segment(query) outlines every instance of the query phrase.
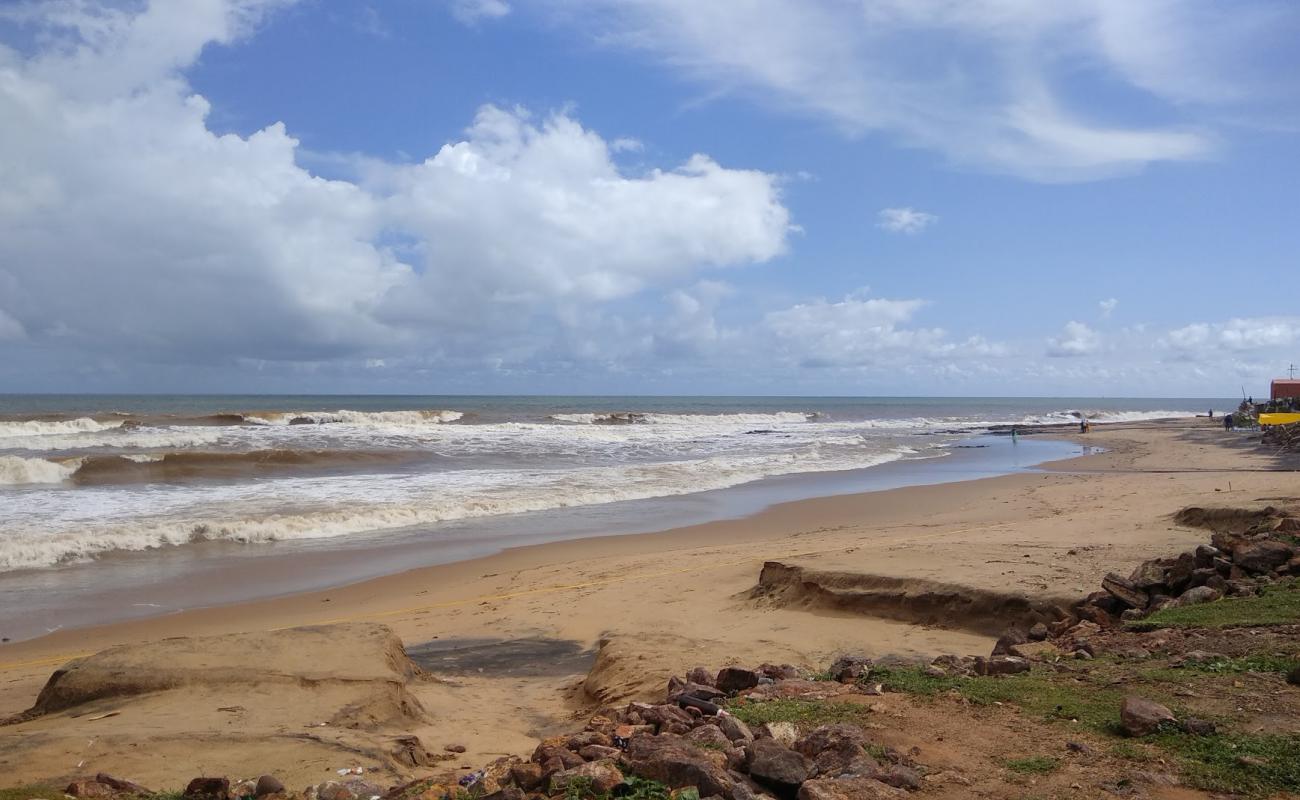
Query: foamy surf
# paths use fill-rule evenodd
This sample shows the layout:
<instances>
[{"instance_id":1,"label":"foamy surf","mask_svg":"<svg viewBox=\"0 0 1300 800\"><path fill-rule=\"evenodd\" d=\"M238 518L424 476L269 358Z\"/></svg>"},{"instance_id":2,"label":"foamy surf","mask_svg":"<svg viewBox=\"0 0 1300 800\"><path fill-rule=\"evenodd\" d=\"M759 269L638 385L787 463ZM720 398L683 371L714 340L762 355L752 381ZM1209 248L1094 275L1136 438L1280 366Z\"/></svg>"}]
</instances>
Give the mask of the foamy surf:
<instances>
[{"instance_id":1,"label":"foamy surf","mask_svg":"<svg viewBox=\"0 0 1300 800\"><path fill-rule=\"evenodd\" d=\"M0 456L0 486L20 486L36 484L56 484L64 482L75 473L80 464L80 459L61 463L38 458L26 458L15 456ZM0 539L0 550L5 546Z\"/></svg>"},{"instance_id":2,"label":"foamy surf","mask_svg":"<svg viewBox=\"0 0 1300 800\"><path fill-rule=\"evenodd\" d=\"M53 436L103 431L119 428L123 425L124 421L101 422L89 417L81 417L67 420L8 420L0 421L0 440L16 437L24 438L46 436ZM4 447L14 446L7 442L2 442Z\"/></svg>"}]
</instances>

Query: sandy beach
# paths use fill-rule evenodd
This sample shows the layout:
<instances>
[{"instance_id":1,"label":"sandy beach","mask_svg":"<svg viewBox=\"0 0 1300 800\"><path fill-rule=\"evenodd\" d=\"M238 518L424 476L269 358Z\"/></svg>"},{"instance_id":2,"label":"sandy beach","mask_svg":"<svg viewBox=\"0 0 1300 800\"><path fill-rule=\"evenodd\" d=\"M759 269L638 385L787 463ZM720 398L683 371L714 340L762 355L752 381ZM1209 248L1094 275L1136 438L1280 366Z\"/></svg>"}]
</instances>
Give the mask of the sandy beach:
<instances>
[{"instance_id":1,"label":"sandy beach","mask_svg":"<svg viewBox=\"0 0 1300 800\"><path fill-rule=\"evenodd\" d=\"M773 506L753 516L654 533L594 538L512 549L495 556L405 572L334 589L55 634L0 647L0 719L30 707L50 673L72 658L120 645L187 637L253 633L327 623L381 623L391 627L407 648L448 669L412 689L430 720L414 731L433 750L452 743L466 746L465 765L532 748L539 737L598 705L583 677L603 641L606 665L627 664L599 678L615 697L661 692L668 675L695 665L769 660L816 668L843 651L906 656L987 652L996 633L975 615L910 613L907 598L946 592L955 597L1025 598L1037 604L1067 603L1095 590L1105 571L1129 569L1145 558L1176 553L1204 541L1205 531L1178 527L1170 516L1185 505L1252 505L1297 501L1295 468L1205 419L1096 426L1085 441L1106 451L1049 465L1041 471L979 480L805 500ZM274 770L292 784L312 780L367 751L354 734L303 733L327 715L328 698L252 687L238 702L183 694L93 720L58 714L0 728L0 773L9 784L110 768L155 786L199 773L252 774ZM753 592L768 561L810 576L852 575L891 596L878 612L830 608L815 591L765 595ZM236 637L225 654L249 665L274 664L278 653L243 648ZM338 641L338 672L348 671L349 641ZM444 658L459 645L460 660Z\"/></svg>"}]
</instances>

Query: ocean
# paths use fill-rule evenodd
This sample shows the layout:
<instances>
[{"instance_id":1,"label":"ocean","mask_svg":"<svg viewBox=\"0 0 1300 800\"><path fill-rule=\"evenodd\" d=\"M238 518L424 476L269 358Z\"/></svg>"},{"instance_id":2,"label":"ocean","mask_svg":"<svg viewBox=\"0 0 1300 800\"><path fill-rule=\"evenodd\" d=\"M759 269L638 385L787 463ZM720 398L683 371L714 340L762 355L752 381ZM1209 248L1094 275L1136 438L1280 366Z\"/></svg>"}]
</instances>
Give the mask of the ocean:
<instances>
[{"instance_id":1,"label":"ocean","mask_svg":"<svg viewBox=\"0 0 1300 800\"><path fill-rule=\"evenodd\" d=\"M975 463L960 451L994 426L1142 420L1186 416L1234 405L1224 399L711 397L235 396L70 396L0 395L0 595L12 613L39 613L52 620L90 586L143 590L163 581L183 581L215 561L248 565L259 556L302 560L322 551L348 550L359 563L348 573L276 583L276 591L289 591L483 553L536 539L655 529L755 510L767 502L871 487L871 475L913 476L902 482L928 482L953 463L982 474L1017 469L1034 454L1024 449L1005 465ZM1045 461L1066 451L1024 442ZM28 590L46 593L41 601L14 599ZM195 604L231 599L196 596Z\"/></svg>"}]
</instances>

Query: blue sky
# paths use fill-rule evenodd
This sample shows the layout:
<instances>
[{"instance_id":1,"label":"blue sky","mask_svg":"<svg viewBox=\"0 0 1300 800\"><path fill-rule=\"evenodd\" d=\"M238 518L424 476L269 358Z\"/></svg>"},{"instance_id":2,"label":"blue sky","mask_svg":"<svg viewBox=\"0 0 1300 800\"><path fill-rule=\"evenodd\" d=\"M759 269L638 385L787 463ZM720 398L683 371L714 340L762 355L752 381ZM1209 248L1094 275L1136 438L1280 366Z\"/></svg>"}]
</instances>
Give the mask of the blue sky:
<instances>
[{"instance_id":1,"label":"blue sky","mask_svg":"<svg viewBox=\"0 0 1300 800\"><path fill-rule=\"evenodd\" d=\"M729 0L394 0L335 4L321 0L196 0L181 4L85 1L8 4L0 13L0 391L233 391L1095 395L1233 395L1243 383L1256 394L1300 354L1300 136L1299 9L1287 2L1036 3L1029 0Z\"/></svg>"}]
</instances>

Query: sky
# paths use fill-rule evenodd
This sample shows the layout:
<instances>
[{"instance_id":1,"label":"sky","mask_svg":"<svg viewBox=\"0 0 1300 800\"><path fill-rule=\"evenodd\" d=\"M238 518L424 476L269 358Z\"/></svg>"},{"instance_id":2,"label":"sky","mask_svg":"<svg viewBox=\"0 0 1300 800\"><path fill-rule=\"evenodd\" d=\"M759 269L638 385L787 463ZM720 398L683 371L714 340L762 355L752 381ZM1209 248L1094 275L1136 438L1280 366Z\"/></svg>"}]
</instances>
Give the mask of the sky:
<instances>
[{"instance_id":1,"label":"sky","mask_svg":"<svg viewBox=\"0 0 1300 800\"><path fill-rule=\"evenodd\" d=\"M393 0L7 0L0 4L0 392L228 392L1098 396L1258 396L1300 356L1300 4L1285 0L1076 0Z\"/></svg>"}]
</instances>

